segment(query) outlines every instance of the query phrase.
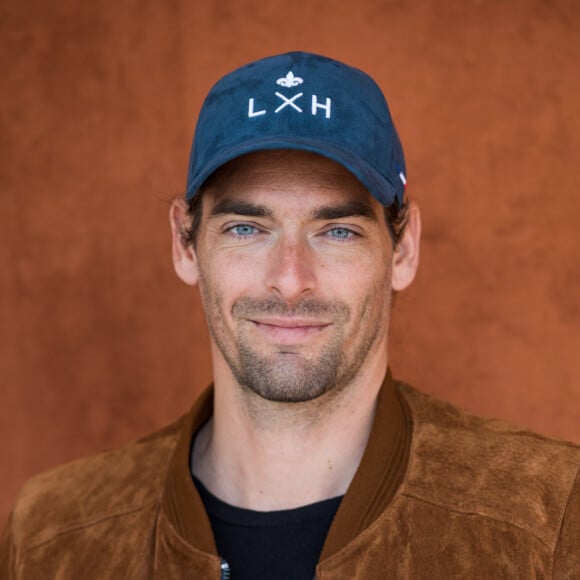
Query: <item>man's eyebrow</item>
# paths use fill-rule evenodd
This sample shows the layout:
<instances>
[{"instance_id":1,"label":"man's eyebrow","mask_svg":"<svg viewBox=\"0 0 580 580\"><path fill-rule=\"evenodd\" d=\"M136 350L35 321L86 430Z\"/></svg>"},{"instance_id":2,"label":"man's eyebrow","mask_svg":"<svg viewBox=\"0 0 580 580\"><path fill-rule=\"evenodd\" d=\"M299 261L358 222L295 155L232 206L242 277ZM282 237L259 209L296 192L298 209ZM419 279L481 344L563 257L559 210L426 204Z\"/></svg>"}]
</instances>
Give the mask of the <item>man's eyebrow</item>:
<instances>
[{"instance_id":1,"label":"man's eyebrow","mask_svg":"<svg viewBox=\"0 0 580 580\"><path fill-rule=\"evenodd\" d=\"M372 207L368 202L362 201L352 201L341 204L329 206L323 206L317 209L313 213L313 219L318 220L335 220L350 217L364 217L376 221L377 217Z\"/></svg>"},{"instance_id":2,"label":"man's eyebrow","mask_svg":"<svg viewBox=\"0 0 580 580\"><path fill-rule=\"evenodd\" d=\"M264 206L251 203L235 199L223 198L216 203L212 208L209 215L211 217L227 214L232 214L253 217L272 217L272 211Z\"/></svg>"}]
</instances>

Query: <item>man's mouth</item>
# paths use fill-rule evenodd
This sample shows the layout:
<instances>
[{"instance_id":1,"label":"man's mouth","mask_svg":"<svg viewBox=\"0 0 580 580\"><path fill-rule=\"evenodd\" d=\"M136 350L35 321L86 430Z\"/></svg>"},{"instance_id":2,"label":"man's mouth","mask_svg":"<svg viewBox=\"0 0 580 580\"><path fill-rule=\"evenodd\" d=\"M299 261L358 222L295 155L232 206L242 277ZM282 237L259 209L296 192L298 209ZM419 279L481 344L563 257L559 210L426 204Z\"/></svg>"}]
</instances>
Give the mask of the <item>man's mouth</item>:
<instances>
[{"instance_id":1,"label":"man's mouth","mask_svg":"<svg viewBox=\"0 0 580 580\"><path fill-rule=\"evenodd\" d=\"M293 344L305 341L317 335L330 326L330 322L322 320L315 320L308 318L284 317L266 317L250 320L255 326L258 331L271 341L277 344Z\"/></svg>"}]
</instances>

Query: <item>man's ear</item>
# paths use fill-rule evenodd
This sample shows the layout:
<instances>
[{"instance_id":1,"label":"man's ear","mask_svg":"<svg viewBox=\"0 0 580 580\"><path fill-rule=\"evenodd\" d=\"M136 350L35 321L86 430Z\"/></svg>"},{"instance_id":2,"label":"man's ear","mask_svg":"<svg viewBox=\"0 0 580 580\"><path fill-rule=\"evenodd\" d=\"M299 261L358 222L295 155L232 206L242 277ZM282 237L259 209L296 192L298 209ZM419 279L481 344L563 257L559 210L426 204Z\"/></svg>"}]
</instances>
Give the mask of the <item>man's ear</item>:
<instances>
[{"instance_id":1,"label":"man's ear","mask_svg":"<svg viewBox=\"0 0 580 580\"><path fill-rule=\"evenodd\" d=\"M192 242L184 239L184 233L192 221L188 215L185 201L180 198L175 198L172 202L169 214L172 233L172 255L174 268L179 278L187 284L193 286L198 282L199 277L196 253Z\"/></svg>"},{"instance_id":2,"label":"man's ear","mask_svg":"<svg viewBox=\"0 0 580 580\"><path fill-rule=\"evenodd\" d=\"M408 220L402 236L394 251L392 267L392 289L395 291L401 291L407 288L411 283L415 277L418 268L419 260L419 252L421 229L421 222L419 208L414 202L410 202L408 210Z\"/></svg>"}]
</instances>

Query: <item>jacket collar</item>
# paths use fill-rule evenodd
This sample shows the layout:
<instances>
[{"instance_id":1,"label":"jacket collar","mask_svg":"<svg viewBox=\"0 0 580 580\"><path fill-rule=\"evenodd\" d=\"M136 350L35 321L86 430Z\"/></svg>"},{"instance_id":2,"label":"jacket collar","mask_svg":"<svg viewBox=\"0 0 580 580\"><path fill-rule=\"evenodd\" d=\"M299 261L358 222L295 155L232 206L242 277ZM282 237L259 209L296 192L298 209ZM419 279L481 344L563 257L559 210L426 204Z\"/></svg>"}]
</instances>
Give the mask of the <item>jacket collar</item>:
<instances>
[{"instance_id":1,"label":"jacket collar","mask_svg":"<svg viewBox=\"0 0 580 580\"><path fill-rule=\"evenodd\" d=\"M386 376L378 396L375 416L368 443L359 467L342 501L326 540L320 561L337 552L370 525L388 506L403 479L408 461L411 436L411 424L409 412L397 393L389 370ZM198 551L218 555L209 519L192 479L190 471L190 453L194 434L211 417L213 410L213 387L203 392L190 411L183 419L181 431L168 471L163 494L162 507L165 516L182 539Z\"/></svg>"}]
</instances>

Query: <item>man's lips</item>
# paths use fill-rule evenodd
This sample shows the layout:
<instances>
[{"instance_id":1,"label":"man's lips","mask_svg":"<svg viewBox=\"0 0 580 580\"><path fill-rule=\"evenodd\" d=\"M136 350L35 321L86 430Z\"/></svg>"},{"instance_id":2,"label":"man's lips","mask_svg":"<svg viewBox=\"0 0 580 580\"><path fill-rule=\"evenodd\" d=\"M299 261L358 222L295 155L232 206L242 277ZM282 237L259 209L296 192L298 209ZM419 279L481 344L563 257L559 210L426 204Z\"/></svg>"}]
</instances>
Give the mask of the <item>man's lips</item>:
<instances>
[{"instance_id":1,"label":"man's lips","mask_svg":"<svg viewBox=\"0 0 580 580\"><path fill-rule=\"evenodd\" d=\"M332 324L327 321L316 320L305 318L295 318L269 317L267 318L251 319L251 321L261 333L265 334L269 339L278 344L289 344L301 342L319 333Z\"/></svg>"},{"instance_id":2,"label":"man's lips","mask_svg":"<svg viewBox=\"0 0 580 580\"><path fill-rule=\"evenodd\" d=\"M286 328L295 328L312 327L319 328L329 326L331 322L320 320L316 320L309 318L287 317L267 317L262 318L255 318L251 319L255 324L268 326L272 326Z\"/></svg>"}]
</instances>

